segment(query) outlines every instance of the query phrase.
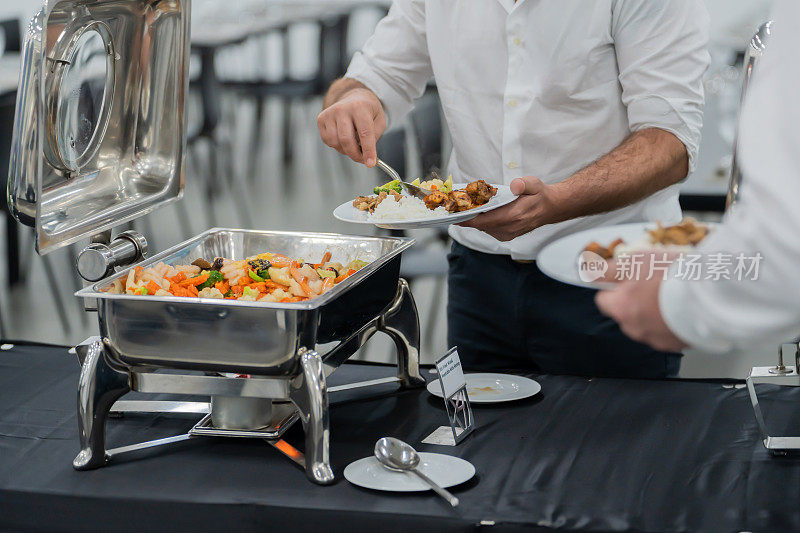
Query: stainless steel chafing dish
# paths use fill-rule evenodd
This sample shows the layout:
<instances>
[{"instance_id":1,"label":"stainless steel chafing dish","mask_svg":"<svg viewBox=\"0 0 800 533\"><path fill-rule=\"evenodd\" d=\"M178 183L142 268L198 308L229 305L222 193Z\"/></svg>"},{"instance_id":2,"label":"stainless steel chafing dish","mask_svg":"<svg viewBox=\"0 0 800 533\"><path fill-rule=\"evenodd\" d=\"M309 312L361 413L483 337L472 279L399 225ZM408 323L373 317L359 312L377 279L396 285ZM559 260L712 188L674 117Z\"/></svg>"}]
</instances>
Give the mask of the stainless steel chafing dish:
<instances>
[{"instance_id":1,"label":"stainless steel chafing dish","mask_svg":"<svg viewBox=\"0 0 800 533\"><path fill-rule=\"evenodd\" d=\"M329 462L326 376L351 356L374 332L383 331L395 341L398 355L398 378L384 381L397 381L403 386L421 386L424 382L419 375L419 323L415 305L406 283L399 278L400 254L413 243L406 239L357 237L345 235L213 229L139 264L144 267L159 262L186 264L197 258L221 256L240 259L268 249L293 257L316 257L331 249L335 258L361 258L371 263L320 297L295 304L270 304L229 300L123 295L103 292L115 279L127 276L129 268L80 291L77 295L96 300L102 341L88 347L79 387L79 408L82 448L74 464L79 470L102 466L108 459L103 437L105 420L112 403L129 391L205 394L228 407L237 397L292 401L306 432L305 466L310 479L323 484L334 480ZM194 435L279 437L295 418L295 409L277 411L274 424L266 427L209 428L208 417L196 426ZM202 371L207 374L158 373L159 368ZM217 373L250 373L251 379L227 378Z\"/></svg>"},{"instance_id":2,"label":"stainless steel chafing dish","mask_svg":"<svg viewBox=\"0 0 800 533\"><path fill-rule=\"evenodd\" d=\"M323 484L333 482L329 451L327 377L377 331L391 336L398 350L398 376L347 387L397 382L406 388L425 384L419 374L419 322L415 303L405 281L399 278L400 254L414 243L406 239L228 229L212 229L145 261L147 241L136 232L124 232L111 239L111 228L180 198L184 184L184 100L187 89L189 2L178 0L53 0L47 2L28 27L25 40L8 186L8 206L20 222L35 227L37 251L42 254L89 236L93 242L79 255L77 269L88 285L78 293L98 315L101 336L86 340L77 350L82 365L78 393L81 450L72 464L79 470L101 467L121 454L201 436L263 437L304 467L310 480ZM266 250L309 259L320 256L328 249L340 260L365 259L370 264L317 299L289 304L111 294L103 289L136 265L147 266L157 262L185 264L198 257L240 259ZM189 434L107 450L104 435L109 412L148 411L206 413ZM158 402L117 400L130 391L200 395L208 398L202 402ZM278 439L299 418L306 433L305 455Z\"/></svg>"}]
</instances>

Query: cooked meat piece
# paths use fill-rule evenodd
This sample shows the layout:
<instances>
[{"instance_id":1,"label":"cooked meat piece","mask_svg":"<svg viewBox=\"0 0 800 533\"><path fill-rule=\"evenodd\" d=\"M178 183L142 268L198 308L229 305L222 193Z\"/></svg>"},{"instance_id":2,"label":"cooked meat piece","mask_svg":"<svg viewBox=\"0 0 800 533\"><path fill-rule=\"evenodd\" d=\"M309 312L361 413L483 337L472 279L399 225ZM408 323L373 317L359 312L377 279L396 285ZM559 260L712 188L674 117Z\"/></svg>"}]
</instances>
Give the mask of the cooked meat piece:
<instances>
[{"instance_id":1,"label":"cooked meat piece","mask_svg":"<svg viewBox=\"0 0 800 533\"><path fill-rule=\"evenodd\" d=\"M447 194L440 191L434 191L429 195L424 198L424 202L428 208L432 210L440 207L444 207L449 211L451 211L453 203L451 199Z\"/></svg>"},{"instance_id":2,"label":"cooked meat piece","mask_svg":"<svg viewBox=\"0 0 800 533\"><path fill-rule=\"evenodd\" d=\"M222 266L223 266L224 260L222 257L216 257L212 266L211 270L221 270Z\"/></svg>"},{"instance_id":3,"label":"cooked meat piece","mask_svg":"<svg viewBox=\"0 0 800 533\"><path fill-rule=\"evenodd\" d=\"M478 206L482 205L488 202L491 198L497 194L497 188L493 187L483 180L478 180L467 185L465 189L466 192L470 197L475 205Z\"/></svg>"},{"instance_id":4,"label":"cooked meat piece","mask_svg":"<svg viewBox=\"0 0 800 533\"><path fill-rule=\"evenodd\" d=\"M614 256L614 252L616 247L621 244L624 244L624 240L622 238L618 238L612 242L608 247L607 249L608 251L608 255L607 259L609 259L613 257Z\"/></svg>"},{"instance_id":5,"label":"cooked meat piece","mask_svg":"<svg viewBox=\"0 0 800 533\"><path fill-rule=\"evenodd\" d=\"M452 191L449 195L453 202L453 210L447 209L451 212L456 212L465 211L476 207L471 198L469 194L461 190Z\"/></svg>"},{"instance_id":6,"label":"cooked meat piece","mask_svg":"<svg viewBox=\"0 0 800 533\"><path fill-rule=\"evenodd\" d=\"M609 259L614 255L610 255L608 249L594 241L587 245L584 249L584 251L591 252L597 254L605 259Z\"/></svg>"},{"instance_id":7,"label":"cooked meat piece","mask_svg":"<svg viewBox=\"0 0 800 533\"><path fill-rule=\"evenodd\" d=\"M619 244L624 244L624 239L618 238L611 243L608 247L605 247L596 242L592 242L584 248L584 251L592 252L600 256L604 259L609 260L613 258L615 249Z\"/></svg>"},{"instance_id":8,"label":"cooked meat piece","mask_svg":"<svg viewBox=\"0 0 800 533\"><path fill-rule=\"evenodd\" d=\"M359 210L372 212L377 204L377 197L365 196L358 196L353 202L353 206Z\"/></svg>"},{"instance_id":9,"label":"cooked meat piece","mask_svg":"<svg viewBox=\"0 0 800 533\"><path fill-rule=\"evenodd\" d=\"M651 242L656 244L673 245L688 245L695 246L705 238L708 232L708 227L697 223L693 218L686 218L680 224L664 227L659 221L655 230L648 230Z\"/></svg>"},{"instance_id":10,"label":"cooked meat piece","mask_svg":"<svg viewBox=\"0 0 800 533\"><path fill-rule=\"evenodd\" d=\"M402 195L392 190L388 195L386 191L381 191L379 195L375 196L358 196L353 202L353 206L362 211L367 211L372 214L376 208L390 193L397 201Z\"/></svg>"},{"instance_id":11,"label":"cooked meat piece","mask_svg":"<svg viewBox=\"0 0 800 533\"><path fill-rule=\"evenodd\" d=\"M199 258L190 264L197 266L203 270L211 270L212 268L212 264L202 258Z\"/></svg>"}]
</instances>

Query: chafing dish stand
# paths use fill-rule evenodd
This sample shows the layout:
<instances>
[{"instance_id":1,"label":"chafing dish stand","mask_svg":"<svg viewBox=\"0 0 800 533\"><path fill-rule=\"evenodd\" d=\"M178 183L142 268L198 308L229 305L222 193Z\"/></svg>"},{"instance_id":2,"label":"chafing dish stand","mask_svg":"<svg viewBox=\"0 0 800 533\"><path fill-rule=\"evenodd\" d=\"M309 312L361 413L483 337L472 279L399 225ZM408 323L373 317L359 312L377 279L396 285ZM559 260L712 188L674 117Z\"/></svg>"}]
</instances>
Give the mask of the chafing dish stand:
<instances>
[{"instance_id":1,"label":"chafing dish stand","mask_svg":"<svg viewBox=\"0 0 800 533\"><path fill-rule=\"evenodd\" d=\"M326 385L326 368L332 371L317 352L300 348L297 354L303 371L295 378L262 376L245 379L215 375L200 375L159 373L145 367L130 367L124 364L108 340L97 337L86 341L76 350L82 363L79 385L79 430L81 450L72 464L80 471L103 466L122 456L203 436L261 437L304 468L309 479L320 484L329 484L335 479L330 464L328 409L328 389ZM130 391L271 399L275 401L284 400L297 408L277 403L272 426L247 430L227 430L210 428L210 412L186 434L107 450L105 446L105 428L107 419L117 399ZM417 309L407 283L400 279L396 296L389 308L366 325L352 337L327 354L326 361L348 357L377 331L390 335L396 346L398 358L398 377L354 383L330 389L336 391L396 382L403 387L420 387L425 383L419 374L419 325ZM305 454L280 439L282 434L299 418L305 431ZM162 412L203 412L209 408L207 403L161 402L156 410ZM139 411L140 406L130 401L130 411Z\"/></svg>"},{"instance_id":2,"label":"chafing dish stand","mask_svg":"<svg viewBox=\"0 0 800 533\"><path fill-rule=\"evenodd\" d=\"M746 383L756 419L762 438L763 445L774 455L784 455L792 451L800 450L800 436L772 436L768 430L765 418L758 399L755 386L759 384L767 384L796 387L800 386L800 343L783 345L779 348L779 356L778 365L771 367L753 367L750 373L746 379ZM784 365L784 350L794 351L795 364L791 366Z\"/></svg>"}]
</instances>

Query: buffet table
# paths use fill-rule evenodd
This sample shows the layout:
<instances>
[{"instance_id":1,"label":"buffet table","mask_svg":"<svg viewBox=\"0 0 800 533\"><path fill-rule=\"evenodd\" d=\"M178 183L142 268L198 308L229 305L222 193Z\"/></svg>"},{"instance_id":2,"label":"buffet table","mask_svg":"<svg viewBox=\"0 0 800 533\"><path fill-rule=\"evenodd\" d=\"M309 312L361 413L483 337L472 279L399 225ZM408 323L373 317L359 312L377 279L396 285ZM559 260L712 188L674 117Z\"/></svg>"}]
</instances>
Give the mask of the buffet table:
<instances>
[{"instance_id":1,"label":"buffet table","mask_svg":"<svg viewBox=\"0 0 800 533\"><path fill-rule=\"evenodd\" d=\"M532 400L493 407L474 407L477 431L456 448L419 444L422 439L447 420L440 400L421 390L397 392L394 385L331 393L331 451L337 483L327 487L313 485L296 466L261 440L199 438L157 454L87 472L75 472L70 464L78 450L76 407L77 359L64 347L4 344L0 350L0 529L127 531L253 529L258 528L329 531L468 531L484 528L501 531L557 528L569 530L643 530L800 531L800 509L796 503L800 486L800 457L771 457L761 445L746 390L733 382L662 381L595 379L555 376L536 376L544 391ZM353 486L342 477L342 469L352 461L371 454L376 439L395 435L423 451L445 452L471 461L477 469L476 478L453 490L462 502L454 510L431 493L401 494L373 492ZM200 417L147 416L109 420L108 444L116 446L185 433ZM759 391L771 426L791 434L800 433L800 389L765 387ZM394 366L346 364L330 377L329 385L393 375ZM298 423L284 438L301 448L302 432Z\"/></svg>"}]
</instances>

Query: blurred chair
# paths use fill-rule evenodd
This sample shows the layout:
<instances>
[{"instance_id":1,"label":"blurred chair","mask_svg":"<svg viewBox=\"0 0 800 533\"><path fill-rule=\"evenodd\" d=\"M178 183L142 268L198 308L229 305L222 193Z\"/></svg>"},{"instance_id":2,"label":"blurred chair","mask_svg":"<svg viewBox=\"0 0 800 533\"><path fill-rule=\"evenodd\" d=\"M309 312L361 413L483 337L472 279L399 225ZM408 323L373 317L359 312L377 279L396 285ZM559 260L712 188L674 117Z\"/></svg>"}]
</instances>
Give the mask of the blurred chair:
<instances>
[{"instance_id":1,"label":"blurred chair","mask_svg":"<svg viewBox=\"0 0 800 533\"><path fill-rule=\"evenodd\" d=\"M292 144L293 134L291 107L294 100L306 100L322 96L333 81L345 72L348 60L347 47L347 34L349 14L344 14L318 21L319 30L318 59L316 70L311 77L303 79L295 79L289 71L290 58L289 25L276 30L281 37L283 56L283 76L276 80L227 80L222 82L224 88L254 102L255 114L251 133L249 137L250 147L249 158L245 173L249 180L254 180L257 173L258 156L261 146L264 121L264 106L267 98L281 98L283 107L282 141L282 158L285 166L291 165L293 158ZM292 184L288 182L284 184L288 189ZM289 175L284 173L285 179Z\"/></svg>"},{"instance_id":2,"label":"blurred chair","mask_svg":"<svg viewBox=\"0 0 800 533\"><path fill-rule=\"evenodd\" d=\"M10 150L15 110L16 90L0 95L0 186L4 192L7 187ZM5 221L5 242L6 264L9 285L13 286L18 284L22 281L21 256L19 232L16 222L9 212L5 199L0 205Z\"/></svg>"},{"instance_id":3,"label":"blurred chair","mask_svg":"<svg viewBox=\"0 0 800 533\"><path fill-rule=\"evenodd\" d=\"M16 100L16 90L0 95L0 185L2 192L6 190L8 166ZM6 221L5 229L6 235L6 260L9 285L17 285L22 279L22 273L20 265L21 255L18 229L16 223L9 212L5 201L0 201L0 208ZM4 52L20 52L21 48L20 25L20 19L8 19L0 21L0 30L4 37L4 49L0 51L0 56Z\"/></svg>"},{"instance_id":4,"label":"blurred chair","mask_svg":"<svg viewBox=\"0 0 800 533\"><path fill-rule=\"evenodd\" d=\"M23 269L21 263L22 256L19 229L15 219L11 216L6 201L0 201L0 210L4 216L6 237L5 241L6 263L9 286L19 285L26 280L30 264ZM0 94L0 190L5 191L7 187L11 141L12 137L16 98L16 90ZM41 259L59 318L65 333L71 330L64 303L50 258L44 255ZM0 30L4 35L5 46L4 52L21 52L21 43L20 22L17 18L0 21ZM6 336L4 320L0 316L0 336Z\"/></svg>"},{"instance_id":5,"label":"blurred chair","mask_svg":"<svg viewBox=\"0 0 800 533\"><path fill-rule=\"evenodd\" d=\"M21 52L21 24L19 19L7 19L5 20L0 20L0 29L3 33L5 43L4 52Z\"/></svg>"},{"instance_id":6,"label":"blurred chair","mask_svg":"<svg viewBox=\"0 0 800 533\"><path fill-rule=\"evenodd\" d=\"M222 185L219 174L220 167L218 157L221 151L216 131L220 123L222 87L216 72L216 62L217 46L196 46L192 49L200 58L200 71L197 79L190 82L190 90L199 93L201 119L198 131L190 135L187 140L187 159L192 165L192 170L196 175L203 174L205 181L205 210L209 226L218 226L213 203L222 193ZM244 227L254 227L254 222L246 199L238 204L237 212ZM178 207L179 219L185 233L190 233L188 215L184 204ZM198 146L202 141L206 146L207 161L205 165L201 164ZM227 172L228 184L231 192L235 191L236 186L231 167Z\"/></svg>"},{"instance_id":7,"label":"blurred chair","mask_svg":"<svg viewBox=\"0 0 800 533\"><path fill-rule=\"evenodd\" d=\"M376 150L380 158L391 167L397 171L399 175L406 179L408 178L406 146L406 130L402 127L396 127L386 131L377 142ZM386 182L389 178L383 172L376 168L374 170L377 177L377 184L381 184Z\"/></svg>"}]
</instances>

